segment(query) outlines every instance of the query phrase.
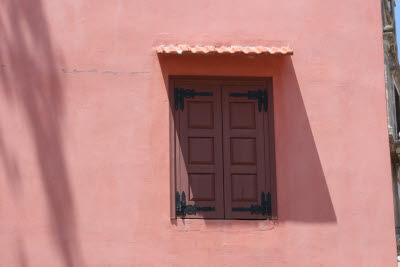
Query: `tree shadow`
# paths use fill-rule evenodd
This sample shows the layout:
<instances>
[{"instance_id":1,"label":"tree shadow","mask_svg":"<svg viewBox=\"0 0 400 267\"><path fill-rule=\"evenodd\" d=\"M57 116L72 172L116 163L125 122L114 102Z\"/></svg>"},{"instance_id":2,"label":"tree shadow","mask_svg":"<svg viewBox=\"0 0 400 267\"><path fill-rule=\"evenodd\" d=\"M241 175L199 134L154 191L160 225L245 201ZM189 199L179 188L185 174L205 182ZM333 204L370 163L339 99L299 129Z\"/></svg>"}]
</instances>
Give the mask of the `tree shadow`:
<instances>
[{"instance_id":1,"label":"tree shadow","mask_svg":"<svg viewBox=\"0 0 400 267\"><path fill-rule=\"evenodd\" d=\"M56 57L45 12L42 1L18 0L4 0L0 9L0 30L1 34L0 55L0 68L1 90L6 99L8 104L13 105L23 112L33 143L42 183L47 200L52 231L56 247L62 258L65 266L84 266L77 234L74 206L64 152L62 131L64 107L63 83L60 78L57 64L62 63ZM23 163L18 161L13 152L4 145L8 141L0 139L0 150L2 161L5 166L7 178L15 193L21 192L18 188L23 178L19 174L19 168ZM29 265L26 258L23 265Z\"/></svg>"},{"instance_id":2,"label":"tree shadow","mask_svg":"<svg viewBox=\"0 0 400 267\"><path fill-rule=\"evenodd\" d=\"M263 77L273 77L275 133L276 183L273 187L277 189L277 222L290 221L312 223L336 223L337 220L322 165L302 94L291 57L287 56L271 56L261 55L257 56L233 55L159 55L158 58L164 81L166 91L169 95L169 77L174 75L201 76ZM219 223L207 220L207 227L218 227ZM236 222L241 225L244 222Z\"/></svg>"}]
</instances>

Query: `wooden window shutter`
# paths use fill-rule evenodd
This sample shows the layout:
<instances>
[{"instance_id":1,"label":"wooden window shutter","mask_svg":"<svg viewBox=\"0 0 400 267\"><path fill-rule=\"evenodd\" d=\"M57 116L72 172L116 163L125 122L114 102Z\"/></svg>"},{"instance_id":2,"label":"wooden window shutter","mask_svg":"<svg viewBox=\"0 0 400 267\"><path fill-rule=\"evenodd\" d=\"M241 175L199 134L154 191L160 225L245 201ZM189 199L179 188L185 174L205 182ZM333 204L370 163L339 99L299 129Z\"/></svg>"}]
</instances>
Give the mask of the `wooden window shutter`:
<instances>
[{"instance_id":1,"label":"wooden window shutter","mask_svg":"<svg viewBox=\"0 0 400 267\"><path fill-rule=\"evenodd\" d=\"M272 79L253 81L210 81L178 79L172 83L174 87L174 121L176 133L175 160L176 213L178 217L191 218L238 219L264 219L276 217L276 195L274 153L274 138L272 104Z\"/></svg>"},{"instance_id":2,"label":"wooden window shutter","mask_svg":"<svg viewBox=\"0 0 400 267\"><path fill-rule=\"evenodd\" d=\"M223 187L222 137L221 116L221 93L219 85L203 85L196 83L188 82L176 83L177 93L186 95L178 95L178 106L179 126L177 160L177 178L176 185L177 191L182 201L182 194L184 194L186 199L186 210L184 218L224 218ZM178 216L183 216L182 211ZM194 210L197 208L201 210Z\"/></svg>"},{"instance_id":3,"label":"wooden window shutter","mask_svg":"<svg viewBox=\"0 0 400 267\"><path fill-rule=\"evenodd\" d=\"M267 114L268 108L268 98L266 89L261 86L243 85L237 86L224 86L222 89L223 99L223 124L224 154L225 217L228 219L266 219L270 210L270 189L269 168L267 163L269 162L268 143L268 132L264 126L264 118Z\"/></svg>"}]
</instances>

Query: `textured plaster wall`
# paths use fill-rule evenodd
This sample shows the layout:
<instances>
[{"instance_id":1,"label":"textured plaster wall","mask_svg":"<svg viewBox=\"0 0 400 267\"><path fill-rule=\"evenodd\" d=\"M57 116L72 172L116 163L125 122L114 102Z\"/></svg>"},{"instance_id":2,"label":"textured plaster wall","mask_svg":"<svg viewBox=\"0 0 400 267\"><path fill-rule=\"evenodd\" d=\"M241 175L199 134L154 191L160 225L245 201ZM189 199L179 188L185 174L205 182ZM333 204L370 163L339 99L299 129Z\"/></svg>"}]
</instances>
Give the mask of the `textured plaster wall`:
<instances>
[{"instance_id":1,"label":"textured plaster wall","mask_svg":"<svg viewBox=\"0 0 400 267\"><path fill-rule=\"evenodd\" d=\"M375 0L333 1L301 0L295 1L121 1L3 0L0 6L0 266L187 266L364 266L395 266L394 221L387 128L383 49L381 29L380 2ZM169 104L167 92L168 75L255 76L273 76L274 94L278 205L278 221L234 221L170 220L169 157ZM169 43L225 45L289 45L295 51L292 57L258 56L157 56L153 47Z\"/></svg>"}]
</instances>

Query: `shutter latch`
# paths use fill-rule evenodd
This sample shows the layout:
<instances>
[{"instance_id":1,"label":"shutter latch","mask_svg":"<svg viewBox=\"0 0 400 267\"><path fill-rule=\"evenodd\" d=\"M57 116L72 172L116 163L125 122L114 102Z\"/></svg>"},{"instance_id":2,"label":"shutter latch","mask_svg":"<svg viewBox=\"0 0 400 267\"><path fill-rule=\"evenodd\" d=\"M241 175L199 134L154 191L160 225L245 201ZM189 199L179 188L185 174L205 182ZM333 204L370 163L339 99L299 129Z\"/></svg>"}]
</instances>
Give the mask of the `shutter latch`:
<instances>
[{"instance_id":1,"label":"shutter latch","mask_svg":"<svg viewBox=\"0 0 400 267\"><path fill-rule=\"evenodd\" d=\"M263 192L261 192L261 205L252 205L249 207L232 207L232 211L250 211L252 215L253 214L259 214L271 216L272 212L271 197L271 195L268 191L267 198L266 200L265 193Z\"/></svg>"},{"instance_id":2,"label":"shutter latch","mask_svg":"<svg viewBox=\"0 0 400 267\"><path fill-rule=\"evenodd\" d=\"M195 98L195 96L213 96L213 93L211 92L197 92L194 90L186 90L182 88L175 88L174 95L175 109L178 110L180 103L180 108L183 112L184 108L184 98Z\"/></svg>"},{"instance_id":3,"label":"shutter latch","mask_svg":"<svg viewBox=\"0 0 400 267\"><path fill-rule=\"evenodd\" d=\"M187 214L191 215L197 213L197 211L215 211L215 207L199 207L195 205L186 205L186 196L184 191L182 191L182 198L181 200L179 192L176 192L176 215L183 215L183 216Z\"/></svg>"},{"instance_id":4,"label":"shutter latch","mask_svg":"<svg viewBox=\"0 0 400 267\"><path fill-rule=\"evenodd\" d=\"M268 94L266 90L262 91L263 90L260 90L256 91L249 91L246 93L232 93L231 92L230 97L246 97L249 99L257 99L258 101L258 109L261 113L263 105L264 107L264 111L267 112L268 110Z\"/></svg>"}]
</instances>

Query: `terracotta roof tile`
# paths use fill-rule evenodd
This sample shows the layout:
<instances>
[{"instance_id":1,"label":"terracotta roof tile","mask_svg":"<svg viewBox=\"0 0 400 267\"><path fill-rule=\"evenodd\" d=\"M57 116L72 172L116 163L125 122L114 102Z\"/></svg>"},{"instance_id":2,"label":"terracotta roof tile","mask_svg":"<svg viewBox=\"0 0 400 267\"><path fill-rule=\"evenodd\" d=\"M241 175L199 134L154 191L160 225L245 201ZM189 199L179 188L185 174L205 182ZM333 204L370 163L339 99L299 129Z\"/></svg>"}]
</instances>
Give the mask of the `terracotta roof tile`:
<instances>
[{"instance_id":1,"label":"terracotta roof tile","mask_svg":"<svg viewBox=\"0 0 400 267\"><path fill-rule=\"evenodd\" d=\"M190 53L197 54L195 53L204 54L212 53L227 54L241 53L248 54L268 54L275 55L273 54L282 55L292 55L293 53L292 49L288 47L276 47L254 46L222 46L218 47L212 46L200 46L178 45L164 45L157 47L157 53L166 54L185 54Z\"/></svg>"}]
</instances>

